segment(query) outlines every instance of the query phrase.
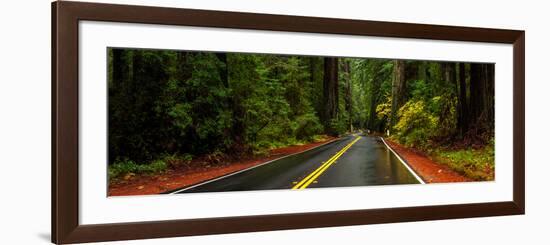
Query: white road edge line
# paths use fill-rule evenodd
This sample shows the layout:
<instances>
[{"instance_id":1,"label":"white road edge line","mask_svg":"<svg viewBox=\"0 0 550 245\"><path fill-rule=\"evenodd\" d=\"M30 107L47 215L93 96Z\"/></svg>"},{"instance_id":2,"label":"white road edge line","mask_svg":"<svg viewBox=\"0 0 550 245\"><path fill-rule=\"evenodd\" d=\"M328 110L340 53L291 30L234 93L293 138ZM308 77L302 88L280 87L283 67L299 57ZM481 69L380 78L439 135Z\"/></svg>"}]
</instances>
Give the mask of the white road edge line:
<instances>
[{"instance_id":1,"label":"white road edge line","mask_svg":"<svg viewBox=\"0 0 550 245\"><path fill-rule=\"evenodd\" d=\"M386 143L383 137L380 137L380 138L386 146L401 162L413 175L421 184L426 184L415 172L398 154Z\"/></svg>"},{"instance_id":2,"label":"white road edge line","mask_svg":"<svg viewBox=\"0 0 550 245\"><path fill-rule=\"evenodd\" d=\"M255 166L225 175L203 182L181 189L168 193L166 194L176 194L187 190L193 188L203 185L232 176L258 167L289 157L295 155L307 152L314 149L342 140L343 139L337 139L320 145L306 150L304 151L295 153L275 159L265 162Z\"/></svg>"}]
</instances>

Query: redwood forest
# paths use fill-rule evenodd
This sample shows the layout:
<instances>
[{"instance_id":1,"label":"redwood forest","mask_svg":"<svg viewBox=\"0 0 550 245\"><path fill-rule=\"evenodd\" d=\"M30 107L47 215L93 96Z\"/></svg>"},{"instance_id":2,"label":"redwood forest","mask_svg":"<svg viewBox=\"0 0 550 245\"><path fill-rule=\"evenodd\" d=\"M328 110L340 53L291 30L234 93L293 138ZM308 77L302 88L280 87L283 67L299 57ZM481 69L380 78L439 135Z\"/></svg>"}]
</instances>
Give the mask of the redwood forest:
<instances>
[{"instance_id":1,"label":"redwood forest","mask_svg":"<svg viewBox=\"0 0 550 245\"><path fill-rule=\"evenodd\" d=\"M238 53L108 48L108 147L109 195L126 195L163 193L193 185L238 171L247 170L238 177L233 177L234 189L221 189L213 185L207 190L279 189L297 187L328 187L348 186L337 174L361 168L362 176L349 176L350 185L453 182L494 180L494 111L495 64L431 61ZM414 172L406 174L400 160ZM253 170L246 169L261 165Z\"/></svg>"}]
</instances>

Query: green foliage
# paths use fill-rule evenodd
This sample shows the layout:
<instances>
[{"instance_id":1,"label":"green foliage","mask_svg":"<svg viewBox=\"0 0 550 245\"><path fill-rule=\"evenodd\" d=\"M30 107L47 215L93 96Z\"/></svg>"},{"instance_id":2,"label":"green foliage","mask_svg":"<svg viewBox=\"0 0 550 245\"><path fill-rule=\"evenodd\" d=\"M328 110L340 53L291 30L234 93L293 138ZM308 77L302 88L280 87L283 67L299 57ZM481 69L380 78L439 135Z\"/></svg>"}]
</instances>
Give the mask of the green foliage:
<instances>
[{"instance_id":1,"label":"green foliage","mask_svg":"<svg viewBox=\"0 0 550 245\"><path fill-rule=\"evenodd\" d=\"M462 149L458 150L446 149L438 149L433 153L437 161L447 164L449 166L454 170L460 172L469 177L475 180L494 180L495 159L494 140L492 140L488 145L481 149Z\"/></svg>"},{"instance_id":2,"label":"green foliage","mask_svg":"<svg viewBox=\"0 0 550 245\"><path fill-rule=\"evenodd\" d=\"M170 78L170 69L166 69L166 64L171 62L174 57L170 52L162 51L123 50L117 53L117 59L112 58L110 66L114 67L109 84L109 158L111 163L117 158L130 158L139 161L150 161L156 158L157 152L161 152L167 142L163 140L163 136L169 133L165 124L164 114L159 114L157 108L158 98L162 98L163 90ZM109 55L114 55L112 50Z\"/></svg>"},{"instance_id":3,"label":"green foliage","mask_svg":"<svg viewBox=\"0 0 550 245\"><path fill-rule=\"evenodd\" d=\"M379 120L388 121L391 113L391 98L389 98L386 102L378 104L376 108L376 114Z\"/></svg>"},{"instance_id":4,"label":"green foliage","mask_svg":"<svg viewBox=\"0 0 550 245\"><path fill-rule=\"evenodd\" d=\"M192 121L191 112L192 107L190 104L186 103L177 103L169 109L168 114L172 119L172 121L173 125L177 128L180 133L180 135L184 136L186 131L189 126L191 126Z\"/></svg>"},{"instance_id":5,"label":"green foliage","mask_svg":"<svg viewBox=\"0 0 550 245\"><path fill-rule=\"evenodd\" d=\"M151 163L158 159L164 159L171 167L187 161L181 156L204 155L250 149L258 150L308 141L325 131L314 107L322 98L316 97L322 76L311 74L312 64L318 69L320 63L312 63L310 58L291 56L236 54L231 53L222 55L213 53L142 50L109 49L109 163L115 165L113 175L118 176L117 171L139 171L141 164ZM129 159L122 162L115 159Z\"/></svg>"},{"instance_id":6,"label":"green foliage","mask_svg":"<svg viewBox=\"0 0 550 245\"><path fill-rule=\"evenodd\" d=\"M224 154L266 154L268 149L313 141L321 134L343 135L352 128L383 132L389 130L396 140L407 145L427 149L437 141L452 141L457 134L458 111L457 84L450 75L449 70L456 66L435 62L406 61L404 93L396 100L392 96L392 80L395 65L392 60L348 58L338 58L338 63L324 63L324 57L311 57L230 53L188 52L128 49L109 49L108 61L109 159L109 176L119 176L123 173L148 173L190 162L193 156L208 156L214 159L221 159ZM456 153L441 156L452 161L470 157L465 153ZM325 69L331 73L337 68L339 76L329 79L330 86L324 83ZM324 96L334 99L335 104L327 114L327 101ZM400 105L392 109L392 101L403 101ZM398 107L397 118L390 123L390 115L395 115ZM471 85L471 79L468 73L467 85Z\"/></svg>"},{"instance_id":7,"label":"green foliage","mask_svg":"<svg viewBox=\"0 0 550 245\"><path fill-rule=\"evenodd\" d=\"M164 154L161 158L168 166L169 167L173 168L177 167L190 163L193 158L192 154L185 153L181 155L175 154Z\"/></svg>"},{"instance_id":8,"label":"green foliage","mask_svg":"<svg viewBox=\"0 0 550 245\"><path fill-rule=\"evenodd\" d=\"M231 126L231 116L227 111L227 103L229 92L229 88L225 87L224 83L221 79L222 68L224 65L213 53L197 53L193 55L188 55L186 61L191 71L188 79L184 81L180 87L183 97L180 102L173 105L170 110L173 123L178 126L180 134L188 134L187 140L191 140L196 143L191 147L187 147L191 152L206 153L214 149L218 149L227 147L226 143L224 139L226 130Z\"/></svg>"},{"instance_id":9,"label":"green foliage","mask_svg":"<svg viewBox=\"0 0 550 245\"><path fill-rule=\"evenodd\" d=\"M427 80L422 80L418 79L420 80L415 80L409 81L409 85L411 98L416 99L422 99L431 98L434 93L434 86L426 81Z\"/></svg>"},{"instance_id":10,"label":"green foliage","mask_svg":"<svg viewBox=\"0 0 550 245\"><path fill-rule=\"evenodd\" d=\"M231 54L230 56L232 69L230 75L231 83L236 89L240 101L244 116L243 120L247 142L253 145L259 142L268 148L275 144L286 144L296 139L307 139L322 132L322 127L315 113L310 101L309 92L311 84L307 83L309 76L304 60L296 57L258 56ZM255 78L252 82L249 77Z\"/></svg>"},{"instance_id":11,"label":"green foliage","mask_svg":"<svg viewBox=\"0 0 550 245\"><path fill-rule=\"evenodd\" d=\"M439 138L445 138L449 139L456 133L457 123L457 101L456 97L449 94L443 94L443 95L432 98L430 105L430 109L433 113L438 119L438 126L435 132L435 136Z\"/></svg>"},{"instance_id":12,"label":"green foliage","mask_svg":"<svg viewBox=\"0 0 550 245\"><path fill-rule=\"evenodd\" d=\"M330 122L330 128L334 135L340 135L344 134L347 130L347 125L346 120L332 119Z\"/></svg>"},{"instance_id":13,"label":"green foliage","mask_svg":"<svg viewBox=\"0 0 550 245\"><path fill-rule=\"evenodd\" d=\"M457 113L456 112L456 98L450 98L445 94L440 96L436 96L426 101L420 97L410 100L399 109L398 116L399 120L393 128L394 138L405 145L422 149L428 149L431 143L435 139L439 139L443 137L451 137L456 128Z\"/></svg>"},{"instance_id":14,"label":"green foliage","mask_svg":"<svg viewBox=\"0 0 550 245\"><path fill-rule=\"evenodd\" d=\"M368 128L367 122L368 124L369 112L370 108L367 102L366 86L360 83L352 83L352 90L354 94L358 94L352 96L352 111L351 115L352 119L354 125L359 128Z\"/></svg>"},{"instance_id":15,"label":"green foliage","mask_svg":"<svg viewBox=\"0 0 550 245\"><path fill-rule=\"evenodd\" d=\"M353 107L357 110L362 110L358 112L354 112L353 117L362 121L356 126L361 126L361 128L367 128L372 130L383 131L387 123L389 115L385 113L384 109L391 109L391 77L393 64L390 60L367 59L351 59L352 75L352 82L354 85L354 91L353 95L354 99ZM390 107L384 107L389 100Z\"/></svg>"},{"instance_id":16,"label":"green foliage","mask_svg":"<svg viewBox=\"0 0 550 245\"><path fill-rule=\"evenodd\" d=\"M309 140L309 141L313 140L317 135L322 133L324 129L318 118L313 112L309 112L302 115L297 116L295 120L293 129L294 133L297 139L304 140Z\"/></svg>"},{"instance_id":17,"label":"green foliage","mask_svg":"<svg viewBox=\"0 0 550 245\"><path fill-rule=\"evenodd\" d=\"M164 160L156 160L148 164L136 164L134 161L127 159L123 160L119 160L112 164L108 168L109 178L112 179L123 176L129 174L154 174L163 172L167 169L168 165Z\"/></svg>"},{"instance_id":18,"label":"green foliage","mask_svg":"<svg viewBox=\"0 0 550 245\"><path fill-rule=\"evenodd\" d=\"M399 120L394 127L395 132L395 137L401 142L409 146L416 147L425 147L429 140L433 135L433 133L437 127L439 119L428 111L423 101L418 101L410 100L402 107L401 107L398 113Z\"/></svg>"},{"instance_id":19,"label":"green foliage","mask_svg":"<svg viewBox=\"0 0 550 245\"><path fill-rule=\"evenodd\" d=\"M281 137L288 137L290 106L284 97L285 93L285 89L282 83L277 79L270 77L272 70L266 63L274 61L260 56L256 56L235 54L230 54L229 58L231 66L230 73L230 82L235 92L233 97L237 100L237 106L242 113L240 115L244 128L245 143L254 143L267 137L279 141Z\"/></svg>"}]
</instances>

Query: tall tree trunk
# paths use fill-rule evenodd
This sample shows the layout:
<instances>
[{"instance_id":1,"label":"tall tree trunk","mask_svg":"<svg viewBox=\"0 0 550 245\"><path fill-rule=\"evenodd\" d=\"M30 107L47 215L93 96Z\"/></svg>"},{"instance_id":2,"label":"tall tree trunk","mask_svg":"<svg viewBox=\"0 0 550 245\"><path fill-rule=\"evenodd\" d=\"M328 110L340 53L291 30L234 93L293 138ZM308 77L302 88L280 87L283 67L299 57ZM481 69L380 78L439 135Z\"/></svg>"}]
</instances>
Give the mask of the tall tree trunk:
<instances>
[{"instance_id":1,"label":"tall tree trunk","mask_svg":"<svg viewBox=\"0 0 550 245\"><path fill-rule=\"evenodd\" d=\"M405 61L401 60L395 60L393 68L392 89L392 103L391 108L390 125L390 129L396 124L397 120L397 113L399 109L403 104L405 99L405 89L406 85L405 72Z\"/></svg>"},{"instance_id":2,"label":"tall tree trunk","mask_svg":"<svg viewBox=\"0 0 550 245\"><path fill-rule=\"evenodd\" d=\"M487 98L486 102L487 122L487 126L491 129L493 129L494 125L495 114L494 107L494 93L495 93L494 89L495 82L494 84L495 74L495 66L492 64L485 64L485 69L486 97Z\"/></svg>"},{"instance_id":3,"label":"tall tree trunk","mask_svg":"<svg viewBox=\"0 0 550 245\"><path fill-rule=\"evenodd\" d=\"M445 81L446 81L450 84L456 88L456 64L454 63L444 63L444 69Z\"/></svg>"},{"instance_id":4,"label":"tall tree trunk","mask_svg":"<svg viewBox=\"0 0 550 245\"><path fill-rule=\"evenodd\" d=\"M351 71L350 64L349 60L345 60L343 63L343 70L345 74L346 83L345 84L345 108L348 114L348 123L349 131L352 132L353 130L353 123L352 100L352 96L351 75Z\"/></svg>"},{"instance_id":5,"label":"tall tree trunk","mask_svg":"<svg viewBox=\"0 0 550 245\"><path fill-rule=\"evenodd\" d=\"M472 64L471 67L470 96L470 113L469 118L470 120L469 125L470 129L476 129L475 134L480 136L482 132L492 131L494 126L494 65L490 64Z\"/></svg>"},{"instance_id":6,"label":"tall tree trunk","mask_svg":"<svg viewBox=\"0 0 550 245\"><path fill-rule=\"evenodd\" d=\"M439 122L440 128L439 133L441 136L445 136L445 138L449 138L453 137L456 133L458 128L457 125L457 118L454 118L452 111L458 108L458 106L454 107L447 103L443 103L441 109L439 113ZM458 96L458 89L456 77L456 63L450 62L445 62L441 64L443 72L443 78L445 82L444 87L453 89L449 91L448 90L444 91L442 95L447 99L444 100L449 101L455 98L455 96Z\"/></svg>"},{"instance_id":7,"label":"tall tree trunk","mask_svg":"<svg viewBox=\"0 0 550 245\"><path fill-rule=\"evenodd\" d=\"M426 77L427 79L427 75L426 71L427 67L427 62L425 61L420 61L420 62L418 66L418 79L423 81L426 82L427 82Z\"/></svg>"},{"instance_id":8,"label":"tall tree trunk","mask_svg":"<svg viewBox=\"0 0 550 245\"><path fill-rule=\"evenodd\" d=\"M460 135L463 136L466 132L468 128L469 119L468 110L468 104L466 92L466 79L465 64L460 62L459 67L459 84L458 107L459 105L458 112L458 123L457 127L460 131Z\"/></svg>"},{"instance_id":9,"label":"tall tree trunk","mask_svg":"<svg viewBox=\"0 0 550 245\"><path fill-rule=\"evenodd\" d=\"M317 57L309 57L309 72L310 88L311 86L310 93L310 98L312 98L312 103L316 112L318 116L322 121L325 115L325 111L324 107L325 107L323 85L323 70L322 66L323 58Z\"/></svg>"},{"instance_id":10,"label":"tall tree trunk","mask_svg":"<svg viewBox=\"0 0 550 245\"><path fill-rule=\"evenodd\" d=\"M471 68L470 95L470 120L469 127L478 128L485 125L485 114L487 102L486 93L485 69L483 64L471 64Z\"/></svg>"},{"instance_id":11,"label":"tall tree trunk","mask_svg":"<svg viewBox=\"0 0 550 245\"><path fill-rule=\"evenodd\" d=\"M232 113L232 124L230 129L232 142L231 149L234 152L238 154L245 153L251 149L246 147L246 126L245 119L246 112L243 106L242 98L239 96L235 96L235 91L230 89L231 94L228 98L228 102L231 106L230 109ZM227 53L223 53L223 55L217 55L218 59L225 63L225 79L224 84L225 82L227 88L231 88L231 78L230 74L232 56L228 57ZM224 75L222 75L222 79L224 79Z\"/></svg>"},{"instance_id":12,"label":"tall tree trunk","mask_svg":"<svg viewBox=\"0 0 550 245\"><path fill-rule=\"evenodd\" d=\"M228 69L229 69L227 61L227 54L225 53L216 53L216 58L217 56L218 60L224 64L224 67L220 73L220 77L222 82L227 89L229 87L228 78Z\"/></svg>"},{"instance_id":13,"label":"tall tree trunk","mask_svg":"<svg viewBox=\"0 0 550 245\"><path fill-rule=\"evenodd\" d=\"M132 79L131 77L132 83L132 91L136 91L137 89L138 84L139 84L143 81L143 77L141 75L144 71L145 65L144 67L143 56L143 51L139 50L137 50L133 52L132 63Z\"/></svg>"},{"instance_id":14,"label":"tall tree trunk","mask_svg":"<svg viewBox=\"0 0 550 245\"><path fill-rule=\"evenodd\" d=\"M233 141L230 146L231 150L237 153L240 153L247 150L243 148L245 145L244 139L245 135L245 126L242 118L244 115L243 110L241 106L236 100L235 96L228 96L225 101L228 108L226 109L231 111L233 115L232 120L231 126L225 129L224 135ZM223 63L223 67L220 72L220 79L225 88L228 89L230 88L229 79L229 64L226 53L216 53L216 56L221 63Z\"/></svg>"},{"instance_id":15,"label":"tall tree trunk","mask_svg":"<svg viewBox=\"0 0 550 245\"><path fill-rule=\"evenodd\" d=\"M123 154L127 154L127 149L120 136L127 133L126 121L120 120L118 118L127 118L128 110L121 105L127 105L124 95L129 94L125 90L129 85L129 76L130 71L129 67L128 51L121 49L112 49L112 75L108 90L109 94L108 107L109 112L108 123L109 150L108 159L110 164L114 162L117 156Z\"/></svg>"},{"instance_id":16,"label":"tall tree trunk","mask_svg":"<svg viewBox=\"0 0 550 245\"><path fill-rule=\"evenodd\" d=\"M330 57L325 57L324 60L324 72L323 87L325 108L324 119L325 125L325 129L327 133L334 134L336 133L331 123L332 123L334 119L337 119L338 113L338 58Z\"/></svg>"},{"instance_id":17,"label":"tall tree trunk","mask_svg":"<svg viewBox=\"0 0 550 245\"><path fill-rule=\"evenodd\" d=\"M470 98L469 109L470 119L468 127L475 126L476 122L480 114L480 108L482 104L483 99L481 97L481 92L479 89L481 81L480 73L481 71L481 64L471 64L470 73Z\"/></svg>"},{"instance_id":18,"label":"tall tree trunk","mask_svg":"<svg viewBox=\"0 0 550 245\"><path fill-rule=\"evenodd\" d=\"M125 51L121 49L112 49L113 59L113 72L112 76L113 84L115 86L127 80L128 75L128 64L129 63L125 62L125 58L124 55Z\"/></svg>"}]
</instances>

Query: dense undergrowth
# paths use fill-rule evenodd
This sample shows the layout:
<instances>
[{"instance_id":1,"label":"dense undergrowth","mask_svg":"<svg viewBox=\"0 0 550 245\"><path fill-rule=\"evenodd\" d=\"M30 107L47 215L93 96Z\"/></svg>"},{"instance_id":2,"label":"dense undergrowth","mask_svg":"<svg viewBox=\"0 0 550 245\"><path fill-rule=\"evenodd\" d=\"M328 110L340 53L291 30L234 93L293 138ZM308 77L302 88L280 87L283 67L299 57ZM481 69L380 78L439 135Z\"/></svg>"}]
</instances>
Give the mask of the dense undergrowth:
<instances>
[{"instance_id":1,"label":"dense undergrowth","mask_svg":"<svg viewBox=\"0 0 550 245\"><path fill-rule=\"evenodd\" d=\"M254 157L264 157L269 155L269 151L275 149L291 146L300 145L327 140L329 136L323 135L314 135L308 140L304 140L288 139L283 142L260 142L252 147L252 151L248 154L232 155L216 151L212 153L198 156L194 156L190 154L181 154L165 155L160 158L150 162L138 163L129 159L119 159L108 166L108 175L110 181L118 181L130 178L136 175L154 175L163 173L170 169L187 168L193 167L192 164L197 164L202 167L209 166L214 166L226 164L232 161Z\"/></svg>"}]
</instances>

